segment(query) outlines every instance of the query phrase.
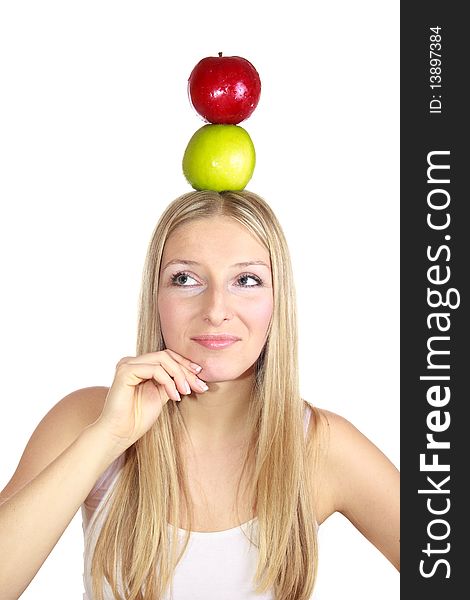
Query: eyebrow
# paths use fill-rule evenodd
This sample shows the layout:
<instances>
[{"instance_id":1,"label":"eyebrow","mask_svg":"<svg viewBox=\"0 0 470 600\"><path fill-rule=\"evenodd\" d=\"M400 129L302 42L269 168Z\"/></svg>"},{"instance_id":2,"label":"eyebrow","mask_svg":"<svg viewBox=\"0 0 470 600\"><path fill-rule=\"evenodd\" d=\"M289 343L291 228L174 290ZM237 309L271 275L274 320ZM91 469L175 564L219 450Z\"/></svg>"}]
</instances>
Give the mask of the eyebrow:
<instances>
[{"instance_id":1,"label":"eyebrow","mask_svg":"<svg viewBox=\"0 0 470 600\"><path fill-rule=\"evenodd\" d=\"M258 260L253 260L251 261L241 262L233 264L230 268L235 267L240 268L247 267L253 265L259 265L264 266L269 269L271 268L264 261ZM173 264L178 264L200 266L199 262L183 259L173 259L166 264L163 268L164 270Z\"/></svg>"}]
</instances>

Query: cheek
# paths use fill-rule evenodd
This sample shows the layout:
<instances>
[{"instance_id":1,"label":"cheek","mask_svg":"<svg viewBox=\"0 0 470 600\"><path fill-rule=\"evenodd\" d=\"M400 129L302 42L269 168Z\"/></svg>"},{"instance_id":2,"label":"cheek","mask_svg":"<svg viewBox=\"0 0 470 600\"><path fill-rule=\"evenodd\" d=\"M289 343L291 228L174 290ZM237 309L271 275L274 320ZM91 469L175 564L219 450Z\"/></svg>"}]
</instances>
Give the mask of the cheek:
<instances>
[{"instance_id":1,"label":"cheek","mask_svg":"<svg viewBox=\"0 0 470 600\"><path fill-rule=\"evenodd\" d=\"M273 309L273 301L271 297L265 299L261 302L256 303L252 308L250 312L250 321L253 327L258 331L260 335L264 336L266 332L272 317Z\"/></svg>"},{"instance_id":2,"label":"cheek","mask_svg":"<svg viewBox=\"0 0 470 600\"><path fill-rule=\"evenodd\" d=\"M163 295L158 299L158 309L163 336L168 344L181 328L181 323L183 319L183 312L179 304L170 298Z\"/></svg>"}]
</instances>

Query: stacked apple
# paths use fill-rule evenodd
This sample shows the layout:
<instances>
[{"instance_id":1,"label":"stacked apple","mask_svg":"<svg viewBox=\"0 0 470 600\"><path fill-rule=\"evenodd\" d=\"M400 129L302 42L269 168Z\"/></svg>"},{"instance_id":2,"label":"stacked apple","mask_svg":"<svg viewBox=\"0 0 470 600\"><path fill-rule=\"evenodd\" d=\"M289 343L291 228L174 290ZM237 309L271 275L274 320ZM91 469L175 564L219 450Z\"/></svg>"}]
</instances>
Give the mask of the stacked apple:
<instances>
[{"instance_id":1,"label":"stacked apple","mask_svg":"<svg viewBox=\"0 0 470 600\"><path fill-rule=\"evenodd\" d=\"M243 190L251 178L255 167L255 151L253 143L247 131L238 124L248 118L254 111L259 101L261 90L261 82L257 71L249 61L239 56L224 56L219 52L218 57L205 57L193 68L188 81L188 93L190 102L195 110L207 124L198 129L191 138L186 148L183 158L183 173L193 188L197 190L207 189L216 191Z\"/></svg>"}]
</instances>

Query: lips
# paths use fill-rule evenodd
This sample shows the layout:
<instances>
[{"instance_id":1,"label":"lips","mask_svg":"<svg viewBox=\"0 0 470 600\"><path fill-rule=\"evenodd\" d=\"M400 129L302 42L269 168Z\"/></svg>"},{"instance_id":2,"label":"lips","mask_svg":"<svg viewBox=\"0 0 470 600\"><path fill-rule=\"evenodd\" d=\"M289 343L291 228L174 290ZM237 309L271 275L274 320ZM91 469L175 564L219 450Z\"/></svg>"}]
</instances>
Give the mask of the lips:
<instances>
[{"instance_id":1,"label":"lips","mask_svg":"<svg viewBox=\"0 0 470 600\"><path fill-rule=\"evenodd\" d=\"M195 342L207 348L212 349L222 349L230 346L234 344L241 339L238 337L226 334L205 334L203 335L195 336L191 338Z\"/></svg>"}]
</instances>

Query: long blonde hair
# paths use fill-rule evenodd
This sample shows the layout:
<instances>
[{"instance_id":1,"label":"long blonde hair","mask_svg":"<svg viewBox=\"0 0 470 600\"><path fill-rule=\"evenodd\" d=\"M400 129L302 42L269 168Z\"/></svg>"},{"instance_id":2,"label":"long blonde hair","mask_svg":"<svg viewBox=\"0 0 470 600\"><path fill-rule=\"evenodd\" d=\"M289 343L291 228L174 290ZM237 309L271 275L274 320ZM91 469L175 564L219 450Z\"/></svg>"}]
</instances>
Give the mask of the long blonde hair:
<instances>
[{"instance_id":1,"label":"long blonde hair","mask_svg":"<svg viewBox=\"0 0 470 600\"><path fill-rule=\"evenodd\" d=\"M275 600L307 600L312 595L317 569L317 529L314 508L314 492L311 475L316 458L316 444L311 441L315 436L309 436L305 444L303 424L304 401L300 397L298 377L296 303L288 247L278 220L267 203L254 193L245 190L238 192L197 191L185 194L173 201L162 214L150 241L143 271L138 329L137 355L165 349L160 326L157 300L160 265L165 242L177 227L192 220L219 215L230 217L244 225L269 250L273 282L273 314L266 343L256 363L255 378L247 423L251 435L241 473L252 464L247 492L257 512L259 539L251 542L258 546L259 556L254 582L256 594L272 589ZM192 513L186 473L179 448L185 433L185 426L177 404L170 401L165 404L159 417L151 429L126 452L124 466L106 508L108 512L96 544L92 564L93 591L97 600L102 600L105 578L117 600L162 600L168 588L172 586L174 569L187 548L191 532L187 531L182 549L177 555L178 532L175 526L170 538L168 523L180 524L183 511L189 515L191 529ZM318 412L312 414L313 427L318 424Z\"/></svg>"}]
</instances>

